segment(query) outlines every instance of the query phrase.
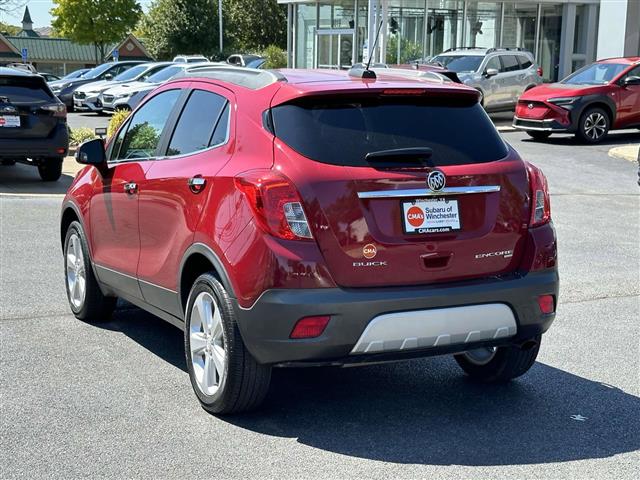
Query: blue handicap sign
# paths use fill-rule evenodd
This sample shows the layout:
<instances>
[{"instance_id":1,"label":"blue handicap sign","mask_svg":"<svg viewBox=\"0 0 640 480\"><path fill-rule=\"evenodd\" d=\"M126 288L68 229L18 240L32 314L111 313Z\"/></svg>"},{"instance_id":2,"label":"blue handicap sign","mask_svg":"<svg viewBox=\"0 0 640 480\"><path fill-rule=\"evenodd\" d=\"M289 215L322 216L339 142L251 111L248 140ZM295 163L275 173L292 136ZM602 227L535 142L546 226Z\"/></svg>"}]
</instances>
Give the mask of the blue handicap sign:
<instances>
[{"instance_id":1,"label":"blue handicap sign","mask_svg":"<svg viewBox=\"0 0 640 480\"><path fill-rule=\"evenodd\" d=\"M112 55L115 61L118 61L119 57L119 51L116 49L115 48L112 52Z\"/></svg>"},{"instance_id":2,"label":"blue handicap sign","mask_svg":"<svg viewBox=\"0 0 640 480\"><path fill-rule=\"evenodd\" d=\"M26 48L22 48L21 53L22 61L25 62L27 61L28 55L28 49Z\"/></svg>"}]
</instances>

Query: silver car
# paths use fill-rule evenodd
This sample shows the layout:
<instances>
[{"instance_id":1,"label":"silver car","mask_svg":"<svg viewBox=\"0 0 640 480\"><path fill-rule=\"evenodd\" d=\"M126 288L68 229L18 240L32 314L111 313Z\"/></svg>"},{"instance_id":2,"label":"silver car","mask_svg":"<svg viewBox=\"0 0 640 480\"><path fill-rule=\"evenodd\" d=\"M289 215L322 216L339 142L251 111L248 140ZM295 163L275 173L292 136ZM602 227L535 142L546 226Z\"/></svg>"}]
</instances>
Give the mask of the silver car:
<instances>
[{"instance_id":1,"label":"silver car","mask_svg":"<svg viewBox=\"0 0 640 480\"><path fill-rule=\"evenodd\" d=\"M506 111L515 109L518 100L523 92L543 82L541 69L535 62L533 55L524 49L494 48L457 48L448 50L432 58L429 63L438 64L455 72L463 83L479 90L481 94L482 104L487 111Z\"/></svg>"}]
</instances>

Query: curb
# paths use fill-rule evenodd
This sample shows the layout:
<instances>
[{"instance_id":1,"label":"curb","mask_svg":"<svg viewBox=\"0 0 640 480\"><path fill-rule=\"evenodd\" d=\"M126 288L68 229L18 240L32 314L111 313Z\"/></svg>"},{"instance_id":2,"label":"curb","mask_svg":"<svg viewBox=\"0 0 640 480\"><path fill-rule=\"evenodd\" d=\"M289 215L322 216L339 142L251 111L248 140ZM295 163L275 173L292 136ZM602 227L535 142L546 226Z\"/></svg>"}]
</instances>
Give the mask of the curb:
<instances>
[{"instance_id":1,"label":"curb","mask_svg":"<svg viewBox=\"0 0 640 480\"><path fill-rule=\"evenodd\" d=\"M610 157L623 159L629 161L635 162L636 161L640 161L640 145L625 145L627 146L615 147L610 149L608 153Z\"/></svg>"}]
</instances>

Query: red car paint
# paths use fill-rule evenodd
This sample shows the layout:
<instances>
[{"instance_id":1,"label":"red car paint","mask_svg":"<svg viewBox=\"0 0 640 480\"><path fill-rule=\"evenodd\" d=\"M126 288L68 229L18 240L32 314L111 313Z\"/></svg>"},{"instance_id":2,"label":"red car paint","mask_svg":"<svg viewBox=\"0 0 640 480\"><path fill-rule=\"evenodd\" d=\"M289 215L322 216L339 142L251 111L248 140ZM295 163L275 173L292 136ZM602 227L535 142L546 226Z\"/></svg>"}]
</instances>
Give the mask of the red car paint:
<instances>
[{"instance_id":1,"label":"red car paint","mask_svg":"<svg viewBox=\"0 0 640 480\"><path fill-rule=\"evenodd\" d=\"M312 289L334 287L412 286L497 277L514 272L527 272L556 266L555 234L549 222L530 228L531 196L527 166L512 148L506 157L492 162L441 167L447 178L447 186L500 185L500 192L460 196L461 231L413 237L402 232L400 204L397 199L359 199L356 192L365 191L423 188L429 171L393 171L322 164L302 156L263 127L263 113L270 108L303 97L354 95L364 93L378 95L389 89L421 90L433 97L477 96L474 89L456 83L432 84L380 75L376 81L349 78L343 72L282 70L288 82L279 82L254 90L203 78L172 81L153 92L139 108L166 89L197 88L222 94L232 104L229 141L222 147L168 160L161 158L112 164L106 171L87 166L77 175L64 201L80 213L94 263L132 278L133 294L151 305L167 304L162 296L184 291L180 283L186 251L195 244L206 244L221 261L240 307L250 308L265 291L272 289ZM271 170L283 175L299 193L313 238L288 240L267 233L259 224L245 194L237 187L237 177L254 170ZM207 181L202 192L195 194L187 188L187 180L199 176ZM510 250L511 254L477 260L476 254ZM124 183L136 182L138 195L125 194ZM177 295L169 313L178 316L183 307ZM376 254L368 261L372 245ZM374 262L386 264L379 269Z\"/></svg>"}]
</instances>

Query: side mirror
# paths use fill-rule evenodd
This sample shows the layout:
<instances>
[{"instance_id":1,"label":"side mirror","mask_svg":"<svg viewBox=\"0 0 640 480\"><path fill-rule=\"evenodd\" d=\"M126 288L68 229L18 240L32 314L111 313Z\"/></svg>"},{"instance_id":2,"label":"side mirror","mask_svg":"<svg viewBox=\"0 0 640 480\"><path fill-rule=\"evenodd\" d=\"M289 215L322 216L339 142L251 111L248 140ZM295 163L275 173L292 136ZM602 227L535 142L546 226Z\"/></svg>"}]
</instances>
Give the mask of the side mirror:
<instances>
[{"instance_id":1,"label":"side mirror","mask_svg":"<svg viewBox=\"0 0 640 480\"><path fill-rule=\"evenodd\" d=\"M76 162L80 164L99 166L106 164L105 144L103 139L99 138L97 139L89 140L81 144L78 148L75 155Z\"/></svg>"},{"instance_id":2,"label":"side mirror","mask_svg":"<svg viewBox=\"0 0 640 480\"><path fill-rule=\"evenodd\" d=\"M485 72L485 76L488 78L495 76L499 73L498 69L492 68L487 68Z\"/></svg>"},{"instance_id":3,"label":"side mirror","mask_svg":"<svg viewBox=\"0 0 640 480\"><path fill-rule=\"evenodd\" d=\"M105 81L106 80L109 81L113 79L114 78L112 74L108 73L104 76Z\"/></svg>"},{"instance_id":4,"label":"side mirror","mask_svg":"<svg viewBox=\"0 0 640 480\"><path fill-rule=\"evenodd\" d=\"M640 76L627 76L622 82L623 85L626 86L636 85L640 85Z\"/></svg>"}]
</instances>

